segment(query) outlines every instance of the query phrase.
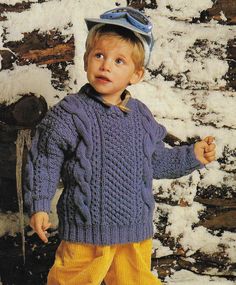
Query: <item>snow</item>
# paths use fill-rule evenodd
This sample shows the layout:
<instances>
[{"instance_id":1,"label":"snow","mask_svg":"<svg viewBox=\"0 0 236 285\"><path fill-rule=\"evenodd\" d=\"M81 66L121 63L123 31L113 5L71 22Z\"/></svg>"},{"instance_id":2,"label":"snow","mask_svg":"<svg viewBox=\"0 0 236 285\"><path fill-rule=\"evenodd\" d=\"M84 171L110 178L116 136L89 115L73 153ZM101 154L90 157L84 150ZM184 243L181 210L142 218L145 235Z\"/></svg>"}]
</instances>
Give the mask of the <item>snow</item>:
<instances>
[{"instance_id":1,"label":"snow","mask_svg":"<svg viewBox=\"0 0 236 285\"><path fill-rule=\"evenodd\" d=\"M168 285L179 285L177 284L184 285L200 285L198 284L207 285L232 285L236 283L231 281L226 280L223 278L212 277L206 276L200 276L189 271L185 270L182 270L177 272L166 280Z\"/></svg>"},{"instance_id":2,"label":"snow","mask_svg":"<svg viewBox=\"0 0 236 285\"><path fill-rule=\"evenodd\" d=\"M160 75L154 80L148 81L150 80L145 79L145 81L133 86L129 87L131 93L136 95L134 97L139 99L145 102L147 106L151 109L154 114L158 114L158 116L165 118L171 118L173 119L177 117L183 120L191 120L190 111L190 106L188 106L180 99L175 95L174 91L171 87L173 83L165 81L163 77ZM173 97L175 97L175 107L173 110ZM185 112L179 112L184 109L187 111Z\"/></svg>"},{"instance_id":3,"label":"snow","mask_svg":"<svg viewBox=\"0 0 236 285\"><path fill-rule=\"evenodd\" d=\"M162 246L161 242L159 240L155 239L153 241L153 250L155 253L155 257L159 258L165 256L167 256L173 254L173 251L168 247Z\"/></svg>"},{"instance_id":4,"label":"snow","mask_svg":"<svg viewBox=\"0 0 236 285\"><path fill-rule=\"evenodd\" d=\"M179 180L162 179L161 181L157 180L154 180L153 185L154 190L154 194L158 193L158 197L162 198L166 198L169 200L178 202L182 200L188 203L188 205L191 205L196 194L197 188L198 182L199 184L200 175L198 171L196 171L190 175L186 177L187 176L177 179ZM164 193L159 193L159 188L160 186L163 192Z\"/></svg>"},{"instance_id":5,"label":"snow","mask_svg":"<svg viewBox=\"0 0 236 285\"><path fill-rule=\"evenodd\" d=\"M23 2L19 0L0 0L0 4L15 5L15 4ZM30 2L37 2L37 0L25 0L24 2L27 2L25 3Z\"/></svg>"},{"instance_id":6,"label":"snow","mask_svg":"<svg viewBox=\"0 0 236 285\"><path fill-rule=\"evenodd\" d=\"M11 103L15 102L19 99L21 94L26 94L30 92L34 93L39 96L41 95L48 99L47 100L47 103L51 106L58 102L58 98L62 99L66 95L66 91L59 91L53 88L51 84L51 73L49 69L37 67L34 63L29 66L20 66L12 70L5 70L0 72L0 89L5 91L1 95L1 100ZM49 95L47 98L47 93Z\"/></svg>"},{"instance_id":7,"label":"snow","mask_svg":"<svg viewBox=\"0 0 236 285\"><path fill-rule=\"evenodd\" d=\"M189 0L179 0L175 1L171 0L157 0L158 10L160 11L160 15L162 15L166 17L176 17L180 19L185 20L187 19L190 20L194 17L198 17L200 16L200 12L209 8L212 7L212 1L210 0L198 1L200 0L192 0L190 6Z\"/></svg>"},{"instance_id":8,"label":"snow","mask_svg":"<svg viewBox=\"0 0 236 285\"><path fill-rule=\"evenodd\" d=\"M159 15L158 16L158 11L150 11L148 14L153 18L155 18L154 25L154 35L155 43L151 57L150 64L150 68L154 69L159 66L164 66L163 73L168 74L175 75L184 73L188 82L200 81L202 85L204 82L211 88L218 88L225 85L225 81L222 77L228 69L228 65L226 61L222 61L219 57L223 57L225 54L226 50L225 50L228 39L233 38L236 33L231 27L221 26L216 24L212 27L212 23L206 24L188 24L188 28L186 30L186 23L178 21L171 20ZM198 51L194 46L195 40L201 40L206 42L206 46L202 51L205 55ZM186 57L186 53L190 48L192 48L192 52L191 56ZM220 54L213 54L210 50L215 50L220 49ZM181 84L186 84L186 82L182 82ZM184 81L184 76L182 80Z\"/></svg>"},{"instance_id":9,"label":"snow","mask_svg":"<svg viewBox=\"0 0 236 285\"><path fill-rule=\"evenodd\" d=\"M209 166L203 177L200 181L198 185L201 187L204 187L208 185L214 185L218 187L222 187L227 181L227 185L232 187L235 185L235 181L232 176L232 175L225 173L225 171L220 170L218 164L219 163L214 163L215 167L213 169L213 166Z\"/></svg>"},{"instance_id":10,"label":"snow","mask_svg":"<svg viewBox=\"0 0 236 285\"><path fill-rule=\"evenodd\" d=\"M6 234L8 235L15 236L16 233L21 231L20 230L19 215L18 213L6 212L8 213L0 213L0 237ZM29 220L27 216L24 217L26 224L27 224Z\"/></svg>"},{"instance_id":11,"label":"snow","mask_svg":"<svg viewBox=\"0 0 236 285\"><path fill-rule=\"evenodd\" d=\"M223 62L224 61L217 60L214 58L206 58L203 63L199 62L195 62L191 63L192 67L189 76L191 80L199 81L208 83L209 87L213 88L216 86L215 82L221 85L219 86L224 86L225 82L226 81L222 80L218 83L217 79L222 77L222 73L224 74L228 71L228 67L227 63ZM211 67L214 66L214 69Z\"/></svg>"},{"instance_id":12,"label":"snow","mask_svg":"<svg viewBox=\"0 0 236 285\"><path fill-rule=\"evenodd\" d=\"M227 18L224 14L222 10L220 13L221 19L221 20L226 21L227 21Z\"/></svg>"},{"instance_id":13,"label":"snow","mask_svg":"<svg viewBox=\"0 0 236 285\"><path fill-rule=\"evenodd\" d=\"M64 35L72 34L72 31L68 24L73 21L73 17L81 11L81 5L80 1L51 1L45 2L39 5L36 3L31 5L31 8L22 13L12 12L8 13L8 12L5 13L8 19L3 25L8 31L7 37L7 41L17 41L22 39L23 37L22 31L26 32L30 32L34 30L38 30L38 28L40 32L45 32L55 28L55 29L59 29L62 33ZM64 8L66 3L66 9ZM72 13L70 12L75 11Z\"/></svg>"},{"instance_id":14,"label":"snow","mask_svg":"<svg viewBox=\"0 0 236 285\"><path fill-rule=\"evenodd\" d=\"M212 6L212 0L201 1L197 0L157 0L158 10L145 9L145 13L150 16L154 26L153 32L155 42L149 66L151 70L160 70L159 75L155 76L147 70L143 82L129 88L134 97L140 99L151 109L157 120L167 128L169 132L183 140L189 137L213 135L217 146L217 157L222 157L226 146L231 150L236 149L235 130L235 111L236 107L235 92L231 91L222 91L226 84L224 77L228 69L226 54L227 41L236 36L236 30L231 26L221 26L214 20L206 24L191 24L187 22L194 17L200 17L200 12ZM75 40L75 55L74 64L67 67L70 78L64 91L59 91L51 85L52 73L46 66L39 66L32 64L25 66L14 65L14 69L0 71L0 90L4 90L1 94L0 102L12 103L18 100L21 94L32 92L39 96L44 96L49 106L52 106L69 93L76 92L86 81L86 75L83 69L84 42L87 32L84 17L96 17L104 11L115 7L116 1L104 1L53 0L42 3L31 0L31 8L20 13L5 12L6 21L1 22L0 31L0 49L4 49L3 44L8 41L19 41L24 37L23 33L38 30L43 33L51 29L58 30L68 39L73 35ZM159 197L171 199L178 205L181 200L187 202L188 207L172 206L161 204L157 204L154 218L157 223L161 213L167 214L168 220L167 232L178 241L186 252L189 259L197 250L210 254L221 251L220 245L225 244L225 253L232 262L236 262L236 234L226 231L220 236L215 236L205 228L200 226L192 229L192 224L198 222L200 213L206 208L193 200L198 186L205 188L209 185L235 187L235 177L223 170L217 160L202 170L176 180L162 180L153 182L154 193L158 193ZM225 279L198 275L182 269L166 279L166 284L186 284L191 285L200 284L225 285L234 283ZM14 213L0 213L0 236L6 234L13 235L19 231L18 215ZM154 239L153 248L156 256L161 257L174 254L170 248L162 245L160 241ZM56 229L58 221L55 208L56 202L61 192L60 188L52 203L51 221ZM0 3L12 5L23 2L18 0L0 0ZM225 165L230 169L236 159L229 155L228 160L232 161L232 165ZM126 1L122 0L117 3L126 7ZM198 39L205 43L200 47L197 43ZM226 20L222 11L221 19ZM6 38L2 37L5 28ZM29 222L25 216L25 223ZM159 193L161 187L163 193Z\"/></svg>"}]
</instances>

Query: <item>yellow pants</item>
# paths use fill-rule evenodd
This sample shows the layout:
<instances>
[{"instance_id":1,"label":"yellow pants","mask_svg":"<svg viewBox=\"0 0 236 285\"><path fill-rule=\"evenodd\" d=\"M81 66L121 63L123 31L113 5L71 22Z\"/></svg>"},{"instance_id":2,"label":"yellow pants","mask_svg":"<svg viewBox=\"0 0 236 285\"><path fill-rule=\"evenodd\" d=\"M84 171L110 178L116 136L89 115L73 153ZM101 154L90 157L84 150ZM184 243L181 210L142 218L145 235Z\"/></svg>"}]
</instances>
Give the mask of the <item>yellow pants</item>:
<instances>
[{"instance_id":1,"label":"yellow pants","mask_svg":"<svg viewBox=\"0 0 236 285\"><path fill-rule=\"evenodd\" d=\"M131 243L122 245L100 246L62 241L57 250L56 255L55 262L49 273L47 285L100 285L103 280L105 281L106 285L161 285L161 281L151 273L151 258L152 240L150 239L137 243Z\"/></svg>"}]
</instances>

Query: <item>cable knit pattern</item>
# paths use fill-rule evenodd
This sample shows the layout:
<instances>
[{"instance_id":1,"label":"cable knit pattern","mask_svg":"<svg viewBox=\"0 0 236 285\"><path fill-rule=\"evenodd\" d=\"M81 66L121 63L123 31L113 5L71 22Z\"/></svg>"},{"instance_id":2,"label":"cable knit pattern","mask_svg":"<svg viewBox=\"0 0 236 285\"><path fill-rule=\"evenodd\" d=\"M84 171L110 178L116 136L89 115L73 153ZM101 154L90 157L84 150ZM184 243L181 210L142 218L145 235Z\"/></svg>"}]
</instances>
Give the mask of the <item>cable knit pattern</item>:
<instances>
[{"instance_id":1,"label":"cable knit pattern","mask_svg":"<svg viewBox=\"0 0 236 285\"><path fill-rule=\"evenodd\" d=\"M86 84L77 94L67 96L52 109L38 126L28 158L24 183L25 193L25 202L31 214L38 211L50 211L50 202L56 190L60 176L64 185L64 190L58 202L59 232L61 239L77 242L105 245L136 242L152 237L152 219L154 204L152 192L152 177L158 178L179 177L203 166L195 158L192 146L176 147L172 149L166 149L162 141L166 133L165 128L157 123L148 108L139 100L131 98L127 104L130 112L123 112L116 106L107 106L95 98L94 91L90 85Z\"/></svg>"}]
</instances>

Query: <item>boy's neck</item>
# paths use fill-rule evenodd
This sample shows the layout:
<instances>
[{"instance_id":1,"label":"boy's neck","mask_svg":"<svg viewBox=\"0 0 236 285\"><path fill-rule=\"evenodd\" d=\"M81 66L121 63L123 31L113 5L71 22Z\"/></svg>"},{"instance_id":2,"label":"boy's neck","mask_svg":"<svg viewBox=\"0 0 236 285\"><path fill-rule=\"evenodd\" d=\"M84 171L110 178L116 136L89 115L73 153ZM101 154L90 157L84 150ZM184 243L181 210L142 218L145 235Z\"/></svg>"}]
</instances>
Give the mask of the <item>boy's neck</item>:
<instances>
[{"instance_id":1,"label":"boy's neck","mask_svg":"<svg viewBox=\"0 0 236 285\"><path fill-rule=\"evenodd\" d=\"M101 93L101 96L106 102L110 104L115 105L119 104L122 100L121 99L121 94L119 95L114 96L108 95L102 95Z\"/></svg>"}]
</instances>

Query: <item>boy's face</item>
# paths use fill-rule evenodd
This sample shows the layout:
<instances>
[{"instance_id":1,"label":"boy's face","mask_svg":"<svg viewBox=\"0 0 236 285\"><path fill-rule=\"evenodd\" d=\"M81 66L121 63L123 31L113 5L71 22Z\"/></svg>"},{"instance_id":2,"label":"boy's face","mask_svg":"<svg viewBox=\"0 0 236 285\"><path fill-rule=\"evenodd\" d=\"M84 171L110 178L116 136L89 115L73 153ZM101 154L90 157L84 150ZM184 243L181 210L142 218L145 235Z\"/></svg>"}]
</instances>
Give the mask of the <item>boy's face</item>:
<instances>
[{"instance_id":1,"label":"boy's face","mask_svg":"<svg viewBox=\"0 0 236 285\"><path fill-rule=\"evenodd\" d=\"M120 100L120 96L125 89L129 84L134 84L141 80L143 73L143 69L137 70L134 63L132 58L133 46L127 42L123 41L118 38L114 36L108 36L104 35L99 38L90 52L87 59L85 63L85 71L87 71L87 77L89 82L97 92L101 94L103 98L107 100L114 104L118 103Z\"/></svg>"}]
</instances>

